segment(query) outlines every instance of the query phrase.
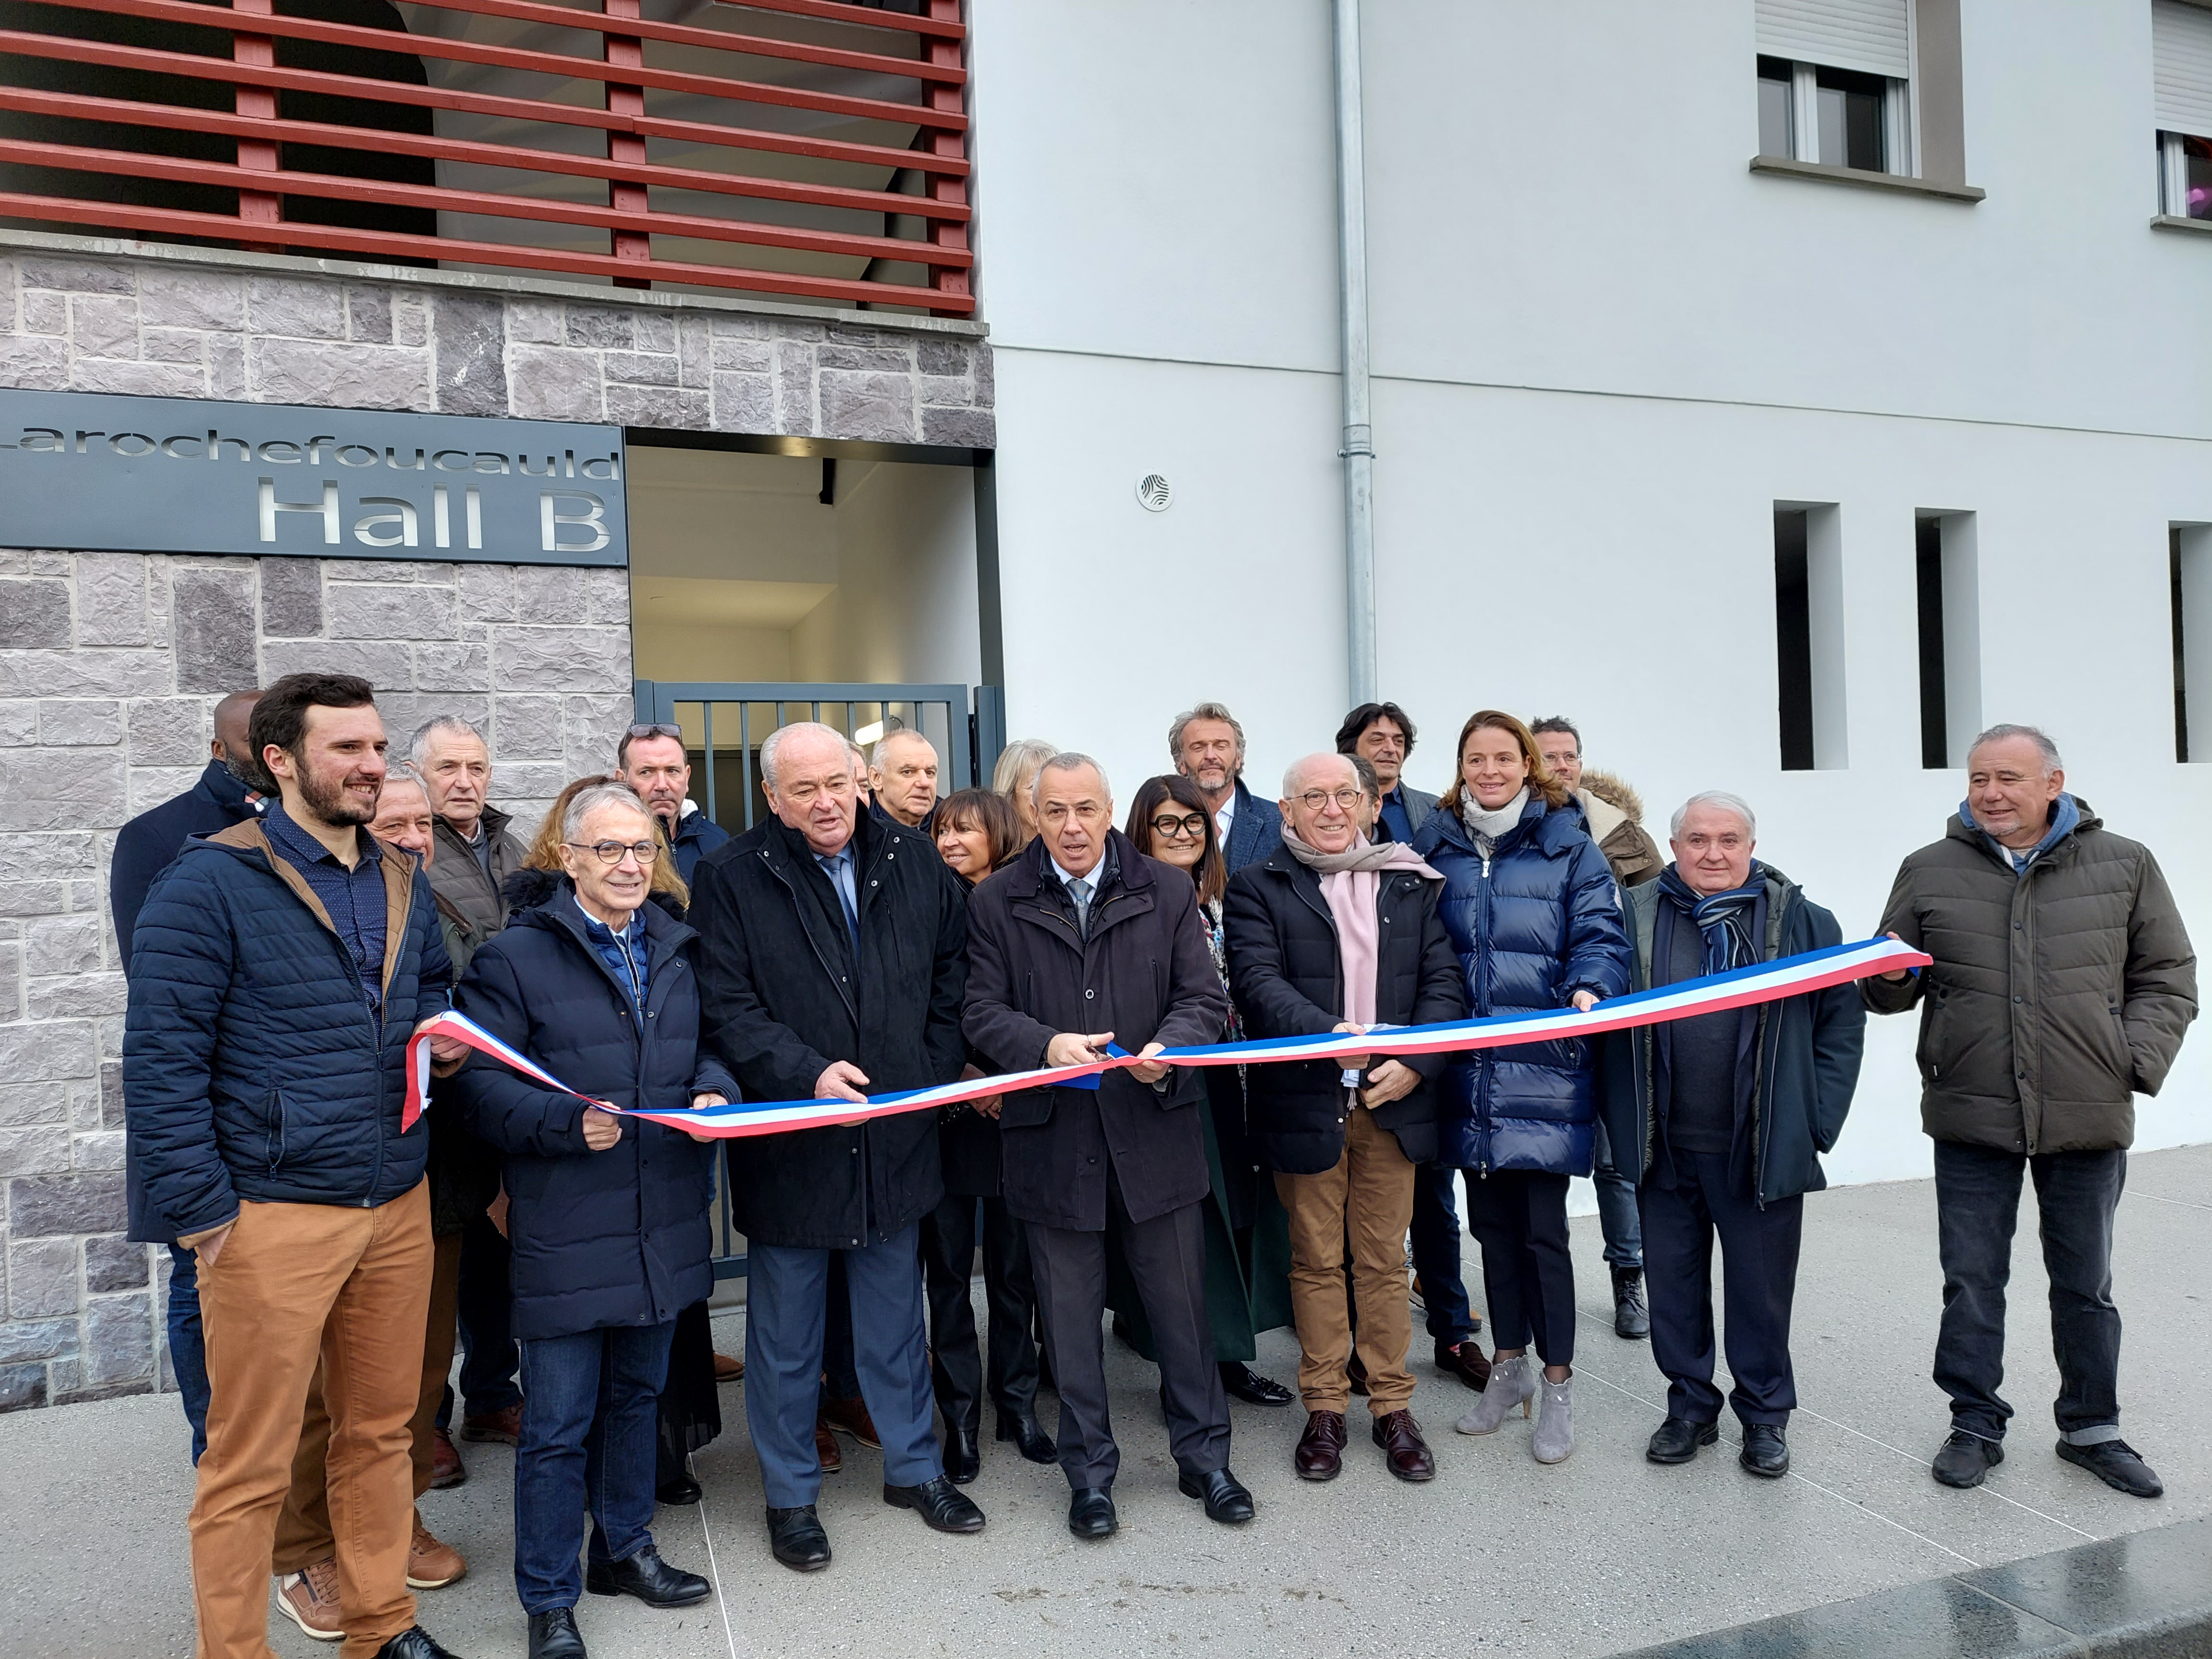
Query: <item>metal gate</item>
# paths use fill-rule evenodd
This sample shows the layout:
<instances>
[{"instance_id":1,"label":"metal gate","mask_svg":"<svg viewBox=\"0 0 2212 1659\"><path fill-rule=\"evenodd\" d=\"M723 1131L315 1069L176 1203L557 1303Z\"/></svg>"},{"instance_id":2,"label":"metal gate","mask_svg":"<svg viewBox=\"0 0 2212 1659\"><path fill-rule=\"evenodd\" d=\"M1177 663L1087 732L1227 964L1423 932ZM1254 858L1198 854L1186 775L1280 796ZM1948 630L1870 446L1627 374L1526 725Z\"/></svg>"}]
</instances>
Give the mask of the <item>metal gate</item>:
<instances>
[{"instance_id":1,"label":"metal gate","mask_svg":"<svg viewBox=\"0 0 2212 1659\"><path fill-rule=\"evenodd\" d=\"M709 819L736 836L752 827L768 811L757 768L760 744L775 728L800 720L821 721L866 748L890 729L919 730L934 744L941 758L940 793L988 781L1004 744L1003 698L1000 688L918 684L634 681L637 720L680 727L692 769L691 796ZM717 1248L713 1264L716 1279L745 1276L748 1259L739 1250L723 1192L724 1158L717 1158L713 1221Z\"/></svg>"}]
</instances>

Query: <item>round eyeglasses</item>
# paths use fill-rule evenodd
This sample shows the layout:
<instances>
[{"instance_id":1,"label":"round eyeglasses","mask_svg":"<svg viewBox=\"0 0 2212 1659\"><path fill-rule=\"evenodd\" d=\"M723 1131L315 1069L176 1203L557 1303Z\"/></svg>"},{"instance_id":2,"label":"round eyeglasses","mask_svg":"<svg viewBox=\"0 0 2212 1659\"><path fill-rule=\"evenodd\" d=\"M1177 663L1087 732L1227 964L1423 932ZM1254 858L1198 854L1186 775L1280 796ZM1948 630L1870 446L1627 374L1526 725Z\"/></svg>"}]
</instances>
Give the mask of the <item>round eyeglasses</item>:
<instances>
[{"instance_id":1,"label":"round eyeglasses","mask_svg":"<svg viewBox=\"0 0 2212 1659\"><path fill-rule=\"evenodd\" d=\"M602 864L611 866L618 865L626 854L634 856L639 866L648 866L654 861L659 851L658 844L649 840L629 844L611 839L591 843L564 843L580 850L587 850L594 854Z\"/></svg>"}]
</instances>

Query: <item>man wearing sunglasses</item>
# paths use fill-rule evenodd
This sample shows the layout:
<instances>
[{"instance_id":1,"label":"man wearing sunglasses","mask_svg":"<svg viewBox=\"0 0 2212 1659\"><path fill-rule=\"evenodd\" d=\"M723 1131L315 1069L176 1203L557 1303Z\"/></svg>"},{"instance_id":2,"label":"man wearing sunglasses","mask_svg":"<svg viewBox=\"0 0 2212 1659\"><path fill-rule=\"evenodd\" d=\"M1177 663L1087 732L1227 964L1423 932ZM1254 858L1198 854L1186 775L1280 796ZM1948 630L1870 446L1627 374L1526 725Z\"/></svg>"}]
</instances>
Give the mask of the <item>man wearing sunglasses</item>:
<instances>
[{"instance_id":1,"label":"man wearing sunglasses","mask_svg":"<svg viewBox=\"0 0 2212 1659\"><path fill-rule=\"evenodd\" d=\"M682 728L672 724L643 723L629 726L617 746L618 775L639 794L665 829L675 855L678 872L687 885L692 882L700 860L732 838L688 797L690 768Z\"/></svg>"}]
</instances>

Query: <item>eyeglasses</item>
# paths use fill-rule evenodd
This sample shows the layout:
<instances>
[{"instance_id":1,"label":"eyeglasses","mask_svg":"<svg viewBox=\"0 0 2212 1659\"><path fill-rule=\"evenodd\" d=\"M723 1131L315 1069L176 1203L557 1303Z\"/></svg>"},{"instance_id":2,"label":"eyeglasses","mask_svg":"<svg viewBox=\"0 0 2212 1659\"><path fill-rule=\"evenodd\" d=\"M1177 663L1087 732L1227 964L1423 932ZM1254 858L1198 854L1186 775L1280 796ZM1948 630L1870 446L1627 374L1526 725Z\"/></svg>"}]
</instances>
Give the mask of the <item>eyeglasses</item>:
<instances>
[{"instance_id":1,"label":"eyeglasses","mask_svg":"<svg viewBox=\"0 0 2212 1659\"><path fill-rule=\"evenodd\" d=\"M1319 790L1307 790L1297 798L1307 811L1317 812L1332 800L1340 808L1347 812L1353 811L1364 798L1364 790L1346 787L1331 793Z\"/></svg>"},{"instance_id":2,"label":"eyeglasses","mask_svg":"<svg viewBox=\"0 0 2212 1659\"><path fill-rule=\"evenodd\" d=\"M681 727L675 725L658 723L641 723L630 725L626 731L626 738L630 740L639 740L653 738L667 738L683 740L684 733Z\"/></svg>"},{"instance_id":3,"label":"eyeglasses","mask_svg":"<svg viewBox=\"0 0 2212 1659\"><path fill-rule=\"evenodd\" d=\"M1194 813L1179 817L1163 814L1150 820L1152 830L1162 837L1202 839L1206 821L1202 814Z\"/></svg>"},{"instance_id":4,"label":"eyeglasses","mask_svg":"<svg viewBox=\"0 0 2212 1659\"><path fill-rule=\"evenodd\" d=\"M564 843L579 850L587 850L594 854L602 864L611 866L620 864L625 855L633 855L640 867L650 866L659 853L658 843L651 841L627 843L611 840L606 840L592 843Z\"/></svg>"}]
</instances>

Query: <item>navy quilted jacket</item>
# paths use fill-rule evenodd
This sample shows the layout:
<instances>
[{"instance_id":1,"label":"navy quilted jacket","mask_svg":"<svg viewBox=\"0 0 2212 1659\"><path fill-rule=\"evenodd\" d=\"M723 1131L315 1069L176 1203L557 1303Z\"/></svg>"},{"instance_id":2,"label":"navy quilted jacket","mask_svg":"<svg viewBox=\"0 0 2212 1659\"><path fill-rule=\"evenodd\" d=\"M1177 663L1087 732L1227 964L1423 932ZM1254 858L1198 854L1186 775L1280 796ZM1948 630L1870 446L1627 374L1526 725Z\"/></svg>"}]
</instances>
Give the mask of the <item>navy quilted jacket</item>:
<instances>
[{"instance_id":1,"label":"navy quilted jacket","mask_svg":"<svg viewBox=\"0 0 2212 1659\"><path fill-rule=\"evenodd\" d=\"M1414 847L1447 880L1439 910L1459 960L1474 1017L1562 1009L1578 989L1607 999L1626 993L1631 957L1611 870L1572 802L1554 810L1533 793L1520 822L1497 842L1492 859L1484 860L1459 814L1439 808L1416 835ZM1593 1043L1585 1038L1474 1051L1450 1066L1441 1082L1438 1163L1472 1170L1517 1170L1587 1176L1591 1170L1596 1108Z\"/></svg>"},{"instance_id":2,"label":"navy quilted jacket","mask_svg":"<svg viewBox=\"0 0 2212 1659\"><path fill-rule=\"evenodd\" d=\"M448 1006L449 964L428 886L412 856L386 847L381 863L388 902L382 1022L369 1010L351 957L301 875L271 852L259 820L246 820L214 836L192 839L153 886L134 927L124 1051L128 1152L149 1211L131 1236L167 1240L216 1227L236 1216L240 1200L375 1206L407 1193L423 1178L429 1134L427 1121L402 1134L405 1043L415 1024Z\"/></svg>"},{"instance_id":3,"label":"navy quilted jacket","mask_svg":"<svg viewBox=\"0 0 2212 1659\"><path fill-rule=\"evenodd\" d=\"M441 1097L456 1099L471 1131L501 1151L509 1208L514 1335L530 1340L611 1327L665 1323L712 1291L710 1206L714 1148L656 1122L625 1118L616 1146L595 1153L582 1140L583 1098L550 1090L480 1055L471 1055ZM738 1098L731 1074L700 1048L700 985L689 956L696 932L647 904L647 994L641 1019L592 944L567 881L543 905L513 915L507 927L477 951L457 994L461 1011L573 1088L624 1108L688 1109L694 1093L711 1089Z\"/></svg>"}]
</instances>

